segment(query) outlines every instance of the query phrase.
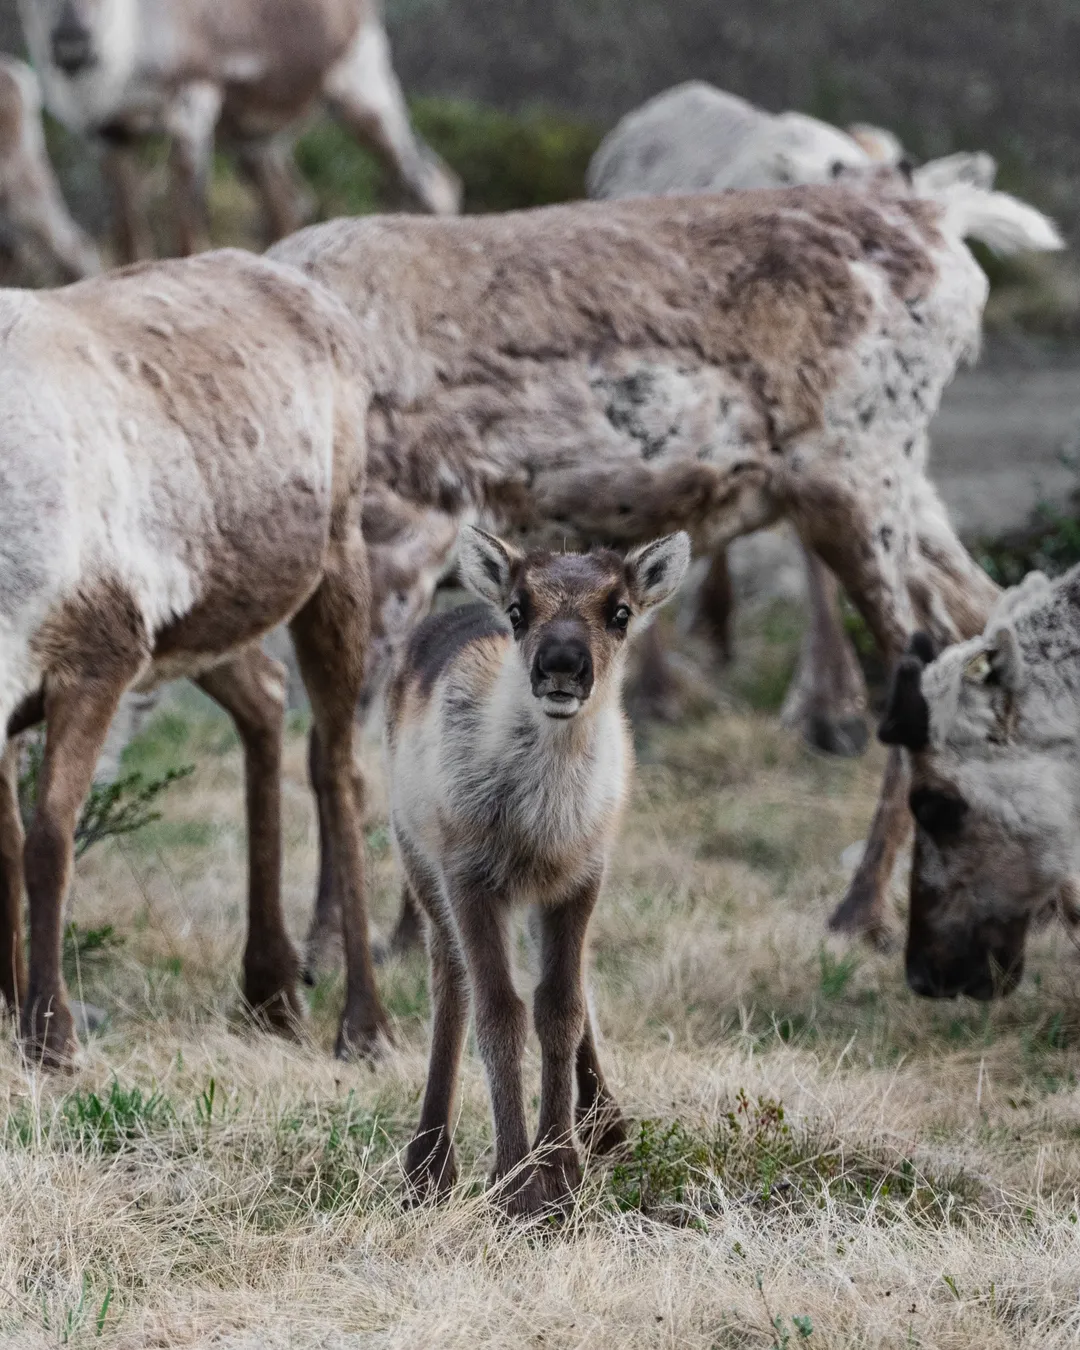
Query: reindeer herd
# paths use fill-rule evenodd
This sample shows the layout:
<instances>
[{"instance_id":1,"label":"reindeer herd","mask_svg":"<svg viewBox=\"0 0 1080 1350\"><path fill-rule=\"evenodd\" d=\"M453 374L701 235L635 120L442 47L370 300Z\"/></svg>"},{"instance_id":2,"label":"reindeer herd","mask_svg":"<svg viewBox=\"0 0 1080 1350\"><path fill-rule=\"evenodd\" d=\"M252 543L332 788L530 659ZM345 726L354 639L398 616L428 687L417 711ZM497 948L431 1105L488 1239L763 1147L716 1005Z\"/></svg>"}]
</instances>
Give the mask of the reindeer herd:
<instances>
[{"instance_id":1,"label":"reindeer herd","mask_svg":"<svg viewBox=\"0 0 1080 1350\"><path fill-rule=\"evenodd\" d=\"M355 712L383 691L392 830L404 878L405 925L428 933L434 1016L429 1082L405 1170L415 1198L443 1195L455 1178L451 1128L455 1084L471 1002L496 1124L496 1169L510 1211L530 1215L566 1201L581 1175L573 1132L598 1151L617 1146L625 1131L599 1062L585 994L584 941L627 788L632 757L620 697L628 643L683 580L694 548L720 573L729 542L785 519L802 542L815 601L800 690L808 735L848 719L860 695L835 608L838 580L897 671L881 733L891 752L866 852L833 924L880 939L887 935L886 882L915 820L907 978L919 994L989 996L1017 980L1030 916L1072 894L1080 628L1076 577L1003 596L963 549L928 474L929 424L954 370L977 355L988 282L964 241L976 237L1005 252L1062 246L1045 216L993 188L987 156L959 156L911 171L888 134L766 115L703 86L687 86L626 120L596 156L589 184L598 200L500 216L457 218L457 180L412 133L378 16L365 0L283 0L273 7L142 0L23 0L27 40L50 111L102 144L117 188L118 256L138 257L146 241L132 195L132 145L152 131L171 135L180 250L192 254L202 239L208 155L219 130L259 188L275 244L263 258L235 250L133 265L53 291L0 291L0 722L8 731L0 785L0 987L30 1061L69 1066L77 1044L59 956L76 818L122 698L186 675L234 718L244 751L250 865L243 998L256 1021L290 1035L303 1017L298 978L344 955L346 986L337 1053L376 1056L391 1036L376 984L367 920ZM35 76L13 62L0 69L0 213L8 262L65 279L98 271L95 250L68 217L45 154ZM287 134L319 99L389 160L407 196L432 215L337 220L291 233L302 215ZM305 958L294 949L282 915L280 787L285 675L259 643L287 624L312 710L310 761L323 857ZM527 1016L514 986L507 925L515 905L533 907L542 967L533 1010L544 1061L539 1130L530 1152L520 1071ZM16 799L14 738L42 722L47 730L36 812L24 840ZM480 603L427 619L436 587L453 572Z\"/></svg>"}]
</instances>

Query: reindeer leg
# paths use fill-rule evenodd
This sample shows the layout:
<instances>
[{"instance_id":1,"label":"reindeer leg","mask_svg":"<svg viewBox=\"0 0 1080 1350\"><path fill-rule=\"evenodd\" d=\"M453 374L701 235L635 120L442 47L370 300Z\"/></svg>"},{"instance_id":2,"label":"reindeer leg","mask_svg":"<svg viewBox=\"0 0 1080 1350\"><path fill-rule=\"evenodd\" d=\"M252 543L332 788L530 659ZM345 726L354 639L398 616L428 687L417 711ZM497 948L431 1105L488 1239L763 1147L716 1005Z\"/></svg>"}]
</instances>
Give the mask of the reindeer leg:
<instances>
[{"instance_id":1,"label":"reindeer leg","mask_svg":"<svg viewBox=\"0 0 1080 1350\"><path fill-rule=\"evenodd\" d=\"M599 875L564 904L540 907L542 974L534 995L534 1020L542 1051L542 1074L540 1119L534 1147L538 1152L528 1198L522 1194L522 1203L538 1210L570 1201L581 1180L580 1162L573 1144L573 1079L588 1025L583 969L586 932L599 890Z\"/></svg>"},{"instance_id":2,"label":"reindeer leg","mask_svg":"<svg viewBox=\"0 0 1080 1350\"><path fill-rule=\"evenodd\" d=\"M369 627L370 591L366 556L359 528L351 524L341 539L331 539L326 571L318 588L290 624L301 673L309 696L320 750L327 838L341 911L346 970L346 999L335 1052L343 1057L355 1052L368 1056L378 1055L383 1043L391 1039L389 1023L378 996L369 944L362 823L364 780L355 762L355 708L361 691Z\"/></svg>"},{"instance_id":3,"label":"reindeer leg","mask_svg":"<svg viewBox=\"0 0 1080 1350\"><path fill-rule=\"evenodd\" d=\"M301 228L314 215L315 203L295 166L291 146L276 139L246 140L239 147L238 156L241 170L250 181L260 199L267 228L267 243L271 244Z\"/></svg>"},{"instance_id":4,"label":"reindeer leg","mask_svg":"<svg viewBox=\"0 0 1080 1350\"><path fill-rule=\"evenodd\" d=\"M281 759L285 680L285 668L254 646L231 661L213 668L195 682L234 719L244 748L248 833L248 932L243 961L245 1001L255 1020L283 1034L294 1035L305 1011L296 990L299 961L286 929L281 903Z\"/></svg>"},{"instance_id":5,"label":"reindeer leg","mask_svg":"<svg viewBox=\"0 0 1080 1350\"><path fill-rule=\"evenodd\" d=\"M461 184L455 175L417 135L411 125L401 87L393 70L386 33L374 12L361 26L349 52L326 76L322 90L334 115L383 160L413 204L420 209L436 215L455 214L461 207Z\"/></svg>"},{"instance_id":6,"label":"reindeer leg","mask_svg":"<svg viewBox=\"0 0 1080 1350\"><path fill-rule=\"evenodd\" d=\"M405 1168L407 1184L412 1200L440 1199L449 1192L458 1176L452 1140L452 1117L469 1010L469 988L465 961L452 927L438 907L440 901L410 868L427 902L430 924L431 989L433 1006L432 1037L427 1082L418 1127L406 1153Z\"/></svg>"},{"instance_id":7,"label":"reindeer leg","mask_svg":"<svg viewBox=\"0 0 1080 1350\"><path fill-rule=\"evenodd\" d=\"M833 575L813 551L803 543L809 591L810 620L804 636L798 665L781 714L785 726L800 727L809 745L830 754L851 757L863 754L868 742L866 685L858 658L843 628L839 605L839 588Z\"/></svg>"},{"instance_id":8,"label":"reindeer leg","mask_svg":"<svg viewBox=\"0 0 1080 1350\"><path fill-rule=\"evenodd\" d=\"M529 1150L525 1116L521 1064L527 1032L527 1011L514 986L510 959L507 908L487 891L482 881L465 878L451 884L451 902L472 985L477 1042L488 1080L495 1130L496 1158L491 1183L502 1183L500 1201L511 1214L533 1213L529 1170L525 1165Z\"/></svg>"},{"instance_id":9,"label":"reindeer leg","mask_svg":"<svg viewBox=\"0 0 1080 1350\"><path fill-rule=\"evenodd\" d=\"M575 1119L578 1134L588 1154L606 1154L619 1149L627 1140L627 1126L616 1102L607 1085L597 1052L591 1014L586 1002L585 1025L576 1055L577 1105Z\"/></svg>"},{"instance_id":10,"label":"reindeer leg","mask_svg":"<svg viewBox=\"0 0 1080 1350\"><path fill-rule=\"evenodd\" d=\"M716 653L718 664L728 665L732 657L732 624L735 602L726 546L719 546L712 553L708 570L698 590L691 627L708 641Z\"/></svg>"},{"instance_id":11,"label":"reindeer leg","mask_svg":"<svg viewBox=\"0 0 1080 1350\"><path fill-rule=\"evenodd\" d=\"M22 935L24 895L23 851L24 835L18 799L18 743L10 737L0 760L0 998L10 1010L17 1011L26 990L26 975Z\"/></svg>"},{"instance_id":12,"label":"reindeer leg","mask_svg":"<svg viewBox=\"0 0 1080 1350\"><path fill-rule=\"evenodd\" d=\"M376 964L381 964L390 957L401 957L421 948L424 940L424 924L423 913L407 881L402 888L401 907L395 928L389 940L384 943L376 944L374 951Z\"/></svg>"},{"instance_id":13,"label":"reindeer leg","mask_svg":"<svg viewBox=\"0 0 1080 1350\"><path fill-rule=\"evenodd\" d=\"M178 232L178 251L181 256L191 255L209 247L207 191L213 152L215 129L222 105L222 94L218 87L207 82L198 82L185 87L170 105L166 118L166 129L173 139L170 161L175 219Z\"/></svg>"},{"instance_id":14,"label":"reindeer leg","mask_svg":"<svg viewBox=\"0 0 1080 1350\"><path fill-rule=\"evenodd\" d=\"M30 913L30 964L26 995L22 1006L21 1027L25 1055L49 1068L69 1067L76 1044L74 1025L61 970L62 916L74 860L74 833L79 810L89 788L97 760L124 688L138 671L143 653L133 654L129 664L126 653L114 651L109 675L93 673L80 678L46 679L45 706L47 732L35 813L25 844L25 873Z\"/></svg>"},{"instance_id":15,"label":"reindeer leg","mask_svg":"<svg viewBox=\"0 0 1080 1350\"><path fill-rule=\"evenodd\" d=\"M317 729L314 725L309 736L308 759L309 778L316 803L319 841L317 890L314 908L305 943L304 979L309 984L315 984L320 976L333 973L341 968L343 956L342 911L335 878L333 849L327 793L329 784Z\"/></svg>"},{"instance_id":16,"label":"reindeer leg","mask_svg":"<svg viewBox=\"0 0 1080 1350\"><path fill-rule=\"evenodd\" d=\"M133 150L127 140L115 139L106 142L103 164L103 171L111 190L114 208L116 249L118 264L123 265L154 257L155 250L145 213L141 208L138 170Z\"/></svg>"}]
</instances>

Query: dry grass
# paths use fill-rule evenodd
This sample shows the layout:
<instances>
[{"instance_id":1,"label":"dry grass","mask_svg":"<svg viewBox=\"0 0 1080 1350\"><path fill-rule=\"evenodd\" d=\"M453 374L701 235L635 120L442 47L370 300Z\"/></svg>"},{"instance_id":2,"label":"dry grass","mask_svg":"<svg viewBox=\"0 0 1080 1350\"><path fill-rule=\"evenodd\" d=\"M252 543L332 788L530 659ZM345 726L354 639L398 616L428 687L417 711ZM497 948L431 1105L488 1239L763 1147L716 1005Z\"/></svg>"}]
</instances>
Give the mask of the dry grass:
<instances>
[{"instance_id":1,"label":"dry grass","mask_svg":"<svg viewBox=\"0 0 1080 1350\"><path fill-rule=\"evenodd\" d=\"M376 1072L329 1059L339 988L313 990L309 1045L297 1049L245 1031L234 1019L244 910L239 752L225 722L188 698L135 748L142 768L195 761L198 772L168 794L165 820L129 842L102 847L79 864L69 964L85 998L112 1010L73 1080L44 1080L23 1070L7 1038L0 1049L0 1340L5 1344L462 1347L1070 1346L1079 1339L1080 1016L1072 946L1056 929L1038 935L1022 991L999 1007L920 1003L904 990L898 960L824 942L823 918L843 882L836 861L868 822L880 761L835 763L811 756L768 715L737 710L652 736L643 748L634 799L594 931L594 991L614 1086L641 1127L631 1161L590 1173L576 1215L559 1227L520 1229L500 1220L482 1193L491 1142L484 1087L474 1052L468 1056L457 1139L465 1176L455 1201L437 1212L402 1210L398 1156L414 1120L424 1073L426 980L420 959L381 972L401 1048ZM299 726L288 743L286 896L292 930L302 934L312 886L315 840ZM370 832L377 926L391 922L397 892L375 784Z\"/></svg>"}]
</instances>

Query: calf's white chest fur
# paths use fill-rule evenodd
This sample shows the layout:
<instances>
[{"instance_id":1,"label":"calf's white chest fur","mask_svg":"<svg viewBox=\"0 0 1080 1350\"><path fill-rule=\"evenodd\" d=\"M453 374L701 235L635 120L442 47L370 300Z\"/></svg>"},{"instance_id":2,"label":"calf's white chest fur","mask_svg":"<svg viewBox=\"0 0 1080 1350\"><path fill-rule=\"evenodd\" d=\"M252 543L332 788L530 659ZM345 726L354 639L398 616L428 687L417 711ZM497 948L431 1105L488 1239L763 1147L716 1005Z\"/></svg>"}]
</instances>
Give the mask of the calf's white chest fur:
<instances>
[{"instance_id":1,"label":"calf's white chest fur","mask_svg":"<svg viewBox=\"0 0 1080 1350\"><path fill-rule=\"evenodd\" d=\"M453 874L484 874L515 904L561 899L577 882L600 871L625 793L630 764L629 740L615 681L603 701L564 721L547 717L539 709L516 651L508 638L505 656L491 691L478 702L456 670L442 679L421 720L403 728L390 754L392 819L400 842L419 855L444 892ZM553 875L559 876L552 895L547 893Z\"/></svg>"}]
</instances>

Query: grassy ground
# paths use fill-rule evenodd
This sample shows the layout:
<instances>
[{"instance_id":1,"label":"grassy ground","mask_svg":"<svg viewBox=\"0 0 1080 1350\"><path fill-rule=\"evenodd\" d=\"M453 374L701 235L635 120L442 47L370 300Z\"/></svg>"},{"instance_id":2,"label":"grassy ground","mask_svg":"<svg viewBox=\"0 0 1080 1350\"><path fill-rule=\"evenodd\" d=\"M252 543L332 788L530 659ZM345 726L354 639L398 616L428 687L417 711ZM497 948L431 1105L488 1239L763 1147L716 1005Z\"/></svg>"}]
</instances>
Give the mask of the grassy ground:
<instances>
[{"instance_id":1,"label":"grassy ground","mask_svg":"<svg viewBox=\"0 0 1080 1350\"><path fill-rule=\"evenodd\" d=\"M838 856L866 830L881 762L834 763L809 754L768 709L795 636L789 615L774 613L741 638L741 660L717 711L643 743L634 795L593 932L593 988L614 1088L637 1124L631 1156L589 1172L577 1212L562 1226L524 1230L500 1220L482 1193L492 1138L476 1051L468 1051L457 1134L463 1179L454 1201L438 1211L404 1211L398 1158L415 1121L425 1068L427 993L422 959L394 963L379 975L400 1047L377 1071L329 1058L341 989L335 981L311 991L310 1043L293 1047L246 1030L236 1017L244 867L240 753L228 724L192 694L160 717L129 755L147 773L192 762L197 770L164 797L164 818L138 835L93 849L79 864L66 958L71 987L112 1014L71 1079L42 1078L22 1068L8 1036L0 1044L0 1335L3 1345L513 1347L1067 1346L1079 1337L1080 1018L1074 950L1057 928L1038 934L1022 990L1002 1006L919 1002L905 990L898 958L825 942L822 921L843 883ZM287 756L285 892L292 931L303 934L314 877L315 837L299 722L290 731ZM374 768L369 831L375 924L385 932L397 905L379 775ZM539 1085L535 1046L526 1065L531 1092Z\"/></svg>"}]
</instances>

